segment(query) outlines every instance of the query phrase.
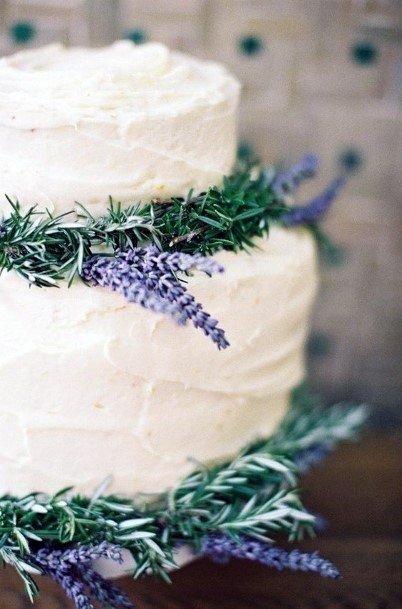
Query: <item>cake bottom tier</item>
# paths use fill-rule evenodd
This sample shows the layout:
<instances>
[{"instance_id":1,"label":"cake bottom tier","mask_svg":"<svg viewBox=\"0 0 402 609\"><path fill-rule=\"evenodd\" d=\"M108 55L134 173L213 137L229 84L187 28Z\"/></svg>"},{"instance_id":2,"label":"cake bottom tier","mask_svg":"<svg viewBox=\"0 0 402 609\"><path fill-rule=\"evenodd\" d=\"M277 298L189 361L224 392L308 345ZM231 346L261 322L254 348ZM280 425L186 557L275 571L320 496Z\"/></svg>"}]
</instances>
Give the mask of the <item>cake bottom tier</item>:
<instances>
[{"instance_id":1,"label":"cake bottom tier","mask_svg":"<svg viewBox=\"0 0 402 609\"><path fill-rule=\"evenodd\" d=\"M209 463L231 456L249 442L272 433L287 409L290 391L304 377L304 348L310 309L316 290L316 253L313 238L306 230L288 230L272 226L269 238L256 241L256 248L249 252L219 252L215 257L225 268L225 273L210 278L198 273L188 279L189 289L226 331L231 346L222 352L200 331L191 326L179 327L168 318L126 302L120 295L101 288L88 287L78 280L68 289L64 283L59 289L31 287L14 273L2 273L0 281L0 493L23 494L38 491L51 493L72 485L78 492L88 495L110 474L113 478L107 492L132 496L139 492L161 492L177 482L194 468L193 460Z\"/></svg>"},{"instance_id":2,"label":"cake bottom tier","mask_svg":"<svg viewBox=\"0 0 402 609\"><path fill-rule=\"evenodd\" d=\"M194 461L209 463L231 456L256 438L269 436L283 417L288 407L289 393L285 392L266 398L248 400L242 397L222 394L204 395L202 391L192 390L180 394L180 402L174 400L174 388L163 382L151 392L136 419L135 412L120 419L116 412L116 421L107 428L101 428L102 412L96 417L79 417L66 429L52 423L51 419L45 422L39 413L24 419L24 429L16 417L3 416L3 437L0 453L0 495L11 491L19 496L33 491L56 492L64 486L73 485L76 491L90 496L105 477L111 475L108 492L117 492L129 496L139 492L160 492L171 486L194 469ZM172 403L159 407L164 394L172 396Z\"/></svg>"}]
</instances>

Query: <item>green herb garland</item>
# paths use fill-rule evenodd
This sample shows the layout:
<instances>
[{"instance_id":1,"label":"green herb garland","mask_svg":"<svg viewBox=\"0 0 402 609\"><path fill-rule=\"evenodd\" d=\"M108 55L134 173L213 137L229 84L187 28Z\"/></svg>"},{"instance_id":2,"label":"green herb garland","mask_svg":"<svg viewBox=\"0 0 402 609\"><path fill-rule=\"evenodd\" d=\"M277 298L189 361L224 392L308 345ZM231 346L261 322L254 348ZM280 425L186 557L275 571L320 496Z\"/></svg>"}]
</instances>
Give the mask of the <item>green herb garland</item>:
<instances>
[{"instance_id":1,"label":"green herb garland","mask_svg":"<svg viewBox=\"0 0 402 609\"><path fill-rule=\"evenodd\" d=\"M204 535L221 532L238 541L243 535L269 541L279 535L286 535L289 540L299 539L305 534L313 534L315 518L305 509L299 497L298 484L301 473L319 457L333 448L338 441L353 438L362 425L366 415L363 407L339 405L326 409L302 386L294 392L292 408L277 431L270 439L257 442L241 451L234 460L209 467L202 465L195 466L195 471L169 492L153 496L137 496L134 501L115 496L104 496L105 486L98 489L91 499L72 494L72 489L65 489L50 497L36 492L22 498L7 496L0 498L0 558L3 563L13 566L23 579L30 599L37 595L37 587L30 573L41 573L30 561L30 552L39 544L58 543L62 546L110 542L130 551L136 563L135 577L150 573L168 580L167 571L175 567L174 549L181 543L191 544L197 553Z\"/></svg>"},{"instance_id":2,"label":"green herb garland","mask_svg":"<svg viewBox=\"0 0 402 609\"><path fill-rule=\"evenodd\" d=\"M193 196L191 190L186 198L175 197L164 201L155 200L145 205L135 204L125 208L111 199L108 213L100 218L94 218L85 207L80 205L81 217L72 212L56 216L46 213L40 213L33 207L24 213L19 205L8 198L12 213L0 222L0 270L12 270L38 287L55 286L59 280L66 279L70 285L76 275L81 275L83 262L101 249L114 253L120 249L152 244L162 251L180 251L185 253L211 255L222 249L235 251L254 247L254 239L268 234L271 225L277 223L287 224L295 208L290 206L291 196L301 180L312 175L316 160L308 156L285 175L278 188L278 179L282 176L269 169L259 169L240 163L231 176L224 178L222 188L212 187L201 195ZM334 198L336 190L321 193L312 203L312 212L302 215L298 223L303 223L310 228L320 244L327 249L332 246L314 220L326 210L328 193Z\"/></svg>"}]
</instances>

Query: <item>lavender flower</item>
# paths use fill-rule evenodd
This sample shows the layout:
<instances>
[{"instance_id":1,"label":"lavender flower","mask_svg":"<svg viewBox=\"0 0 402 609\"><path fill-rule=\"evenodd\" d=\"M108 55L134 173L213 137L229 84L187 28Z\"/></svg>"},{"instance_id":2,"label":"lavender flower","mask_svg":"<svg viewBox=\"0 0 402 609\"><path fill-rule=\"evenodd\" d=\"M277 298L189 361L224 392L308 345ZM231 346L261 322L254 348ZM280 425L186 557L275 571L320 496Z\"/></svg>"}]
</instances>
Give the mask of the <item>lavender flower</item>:
<instances>
[{"instance_id":1,"label":"lavender flower","mask_svg":"<svg viewBox=\"0 0 402 609\"><path fill-rule=\"evenodd\" d=\"M160 298L145 287L143 274L134 266L120 259L103 256L93 256L85 261L83 265L82 274L83 279L90 284L102 287L107 287L119 293L125 297L127 301L136 303L154 312L170 315L173 317L177 316L177 310L167 302L163 302Z\"/></svg>"},{"instance_id":2,"label":"lavender flower","mask_svg":"<svg viewBox=\"0 0 402 609\"><path fill-rule=\"evenodd\" d=\"M74 601L77 609L94 609L90 599L93 598L101 603L103 607L110 607L124 609L131 609L132 605L128 598L115 586L104 580L91 566L92 561L101 558L107 558L122 563L122 556L119 547L103 542L97 546L80 546L63 550L47 547L42 548L30 557L32 562L41 568L43 572L59 584L70 599Z\"/></svg>"},{"instance_id":3,"label":"lavender flower","mask_svg":"<svg viewBox=\"0 0 402 609\"><path fill-rule=\"evenodd\" d=\"M226 535L218 534L210 534L204 538L202 545L202 553L218 563L226 562L233 558L243 559L255 561L270 567L282 570L287 568L295 571L314 572L319 574L324 577L335 578L339 577L339 572L335 566L329 561L321 558L317 552L311 553L303 553L298 550L287 551L264 542L245 537L237 541Z\"/></svg>"},{"instance_id":4,"label":"lavender flower","mask_svg":"<svg viewBox=\"0 0 402 609\"><path fill-rule=\"evenodd\" d=\"M276 195L281 198L288 193L294 191L304 179L314 177L318 168L318 160L316 156L312 154L306 154L299 162L285 171L279 173L274 179L272 183L272 187Z\"/></svg>"},{"instance_id":5,"label":"lavender flower","mask_svg":"<svg viewBox=\"0 0 402 609\"><path fill-rule=\"evenodd\" d=\"M63 569L69 571L70 565L87 564L100 558L105 558L113 560L121 564L123 560L120 548L107 542L103 542L96 546L78 546L65 550L55 549L47 547L39 549L35 555L35 562L42 567L52 569Z\"/></svg>"},{"instance_id":6,"label":"lavender flower","mask_svg":"<svg viewBox=\"0 0 402 609\"><path fill-rule=\"evenodd\" d=\"M0 238L2 238L6 236L7 232L6 225L3 219L2 221L1 219L0 224Z\"/></svg>"},{"instance_id":7,"label":"lavender flower","mask_svg":"<svg viewBox=\"0 0 402 609\"><path fill-rule=\"evenodd\" d=\"M154 246L150 246L143 250L146 262L150 267L156 267L164 274L171 272L175 273L181 271L183 272L196 269L210 275L224 272L224 268L210 257L205 257L198 253L192 254L188 254L180 252L161 252ZM123 256L130 259L130 251Z\"/></svg>"},{"instance_id":8,"label":"lavender flower","mask_svg":"<svg viewBox=\"0 0 402 609\"><path fill-rule=\"evenodd\" d=\"M314 467L320 463L330 454L331 450L329 446L322 444L318 444L301 451L294 456L294 461L300 473L304 474Z\"/></svg>"},{"instance_id":9,"label":"lavender flower","mask_svg":"<svg viewBox=\"0 0 402 609\"><path fill-rule=\"evenodd\" d=\"M281 221L288 226L295 226L303 224L310 224L316 221L324 214L328 211L332 203L337 196L340 190L346 182L345 176L340 176L332 181L330 185L320 194L307 204L304 206L296 206L290 211L281 217Z\"/></svg>"},{"instance_id":10,"label":"lavender flower","mask_svg":"<svg viewBox=\"0 0 402 609\"><path fill-rule=\"evenodd\" d=\"M106 580L98 573L92 569L84 566L80 571L83 582L87 585L90 592L94 599L105 606L118 607L122 609L132 609L133 605L127 596L123 593L121 591L119 587Z\"/></svg>"},{"instance_id":11,"label":"lavender flower","mask_svg":"<svg viewBox=\"0 0 402 609\"><path fill-rule=\"evenodd\" d=\"M214 261L198 254L193 255L178 253L170 254L166 252L159 253L155 247L150 247L144 257L144 270L147 280L147 287L158 294L164 300L175 304L182 323L191 320L196 328L200 328L217 344L219 348L226 348L228 344L223 330L217 327L218 322L202 309L202 305L196 302L193 296L189 294L183 283L179 282L174 273L180 271L187 271L195 268L210 275L219 272L223 272L223 268ZM155 272L156 267L160 273Z\"/></svg>"},{"instance_id":12,"label":"lavender flower","mask_svg":"<svg viewBox=\"0 0 402 609\"><path fill-rule=\"evenodd\" d=\"M86 593L84 584L77 578L70 574L66 574L61 571L52 571L47 574L59 584L69 599L73 600L77 609L94 609L90 599Z\"/></svg>"},{"instance_id":13,"label":"lavender flower","mask_svg":"<svg viewBox=\"0 0 402 609\"><path fill-rule=\"evenodd\" d=\"M184 324L190 320L196 328L200 328L221 349L226 348L229 344L222 329L218 328L218 322L202 309L202 305L196 302L183 283L177 278L176 273L197 269L209 275L223 271L222 267L213 260L198 254L191 255L178 252L160 252L154 245L146 248L135 248L128 250L119 251L114 258L103 256L93 256L84 262L82 272L83 280L91 284L109 288L120 293L130 302L134 302L152 311L166 314L172 317L180 324Z\"/></svg>"}]
</instances>

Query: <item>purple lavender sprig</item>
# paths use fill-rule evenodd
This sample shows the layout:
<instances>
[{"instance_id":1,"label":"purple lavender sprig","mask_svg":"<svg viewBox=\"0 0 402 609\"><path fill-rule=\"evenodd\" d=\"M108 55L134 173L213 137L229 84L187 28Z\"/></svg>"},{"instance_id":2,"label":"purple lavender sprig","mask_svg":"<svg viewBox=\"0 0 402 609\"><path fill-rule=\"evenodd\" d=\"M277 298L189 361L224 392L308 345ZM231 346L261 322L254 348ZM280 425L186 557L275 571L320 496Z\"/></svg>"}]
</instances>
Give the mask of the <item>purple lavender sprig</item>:
<instances>
[{"instance_id":1,"label":"purple lavender sprig","mask_svg":"<svg viewBox=\"0 0 402 609\"><path fill-rule=\"evenodd\" d=\"M324 444L317 444L299 452L294 455L294 462L298 470L301 474L305 474L311 469L322 462L331 452L331 448Z\"/></svg>"},{"instance_id":2,"label":"purple lavender sprig","mask_svg":"<svg viewBox=\"0 0 402 609\"><path fill-rule=\"evenodd\" d=\"M89 284L109 288L120 293L130 302L134 302L152 311L166 314L172 317L180 324L184 324L190 320L196 328L200 328L221 349L226 348L229 344L222 329L218 327L218 322L202 309L202 305L196 302L183 283L177 277L177 272L185 272L196 269L210 275L223 272L223 268L212 259L198 254L193 255L177 252L161 252L153 245L143 248L136 248L118 251L114 258L99 255L91 257L84 262L82 270L82 278Z\"/></svg>"},{"instance_id":3,"label":"purple lavender sprig","mask_svg":"<svg viewBox=\"0 0 402 609\"><path fill-rule=\"evenodd\" d=\"M288 226L294 226L314 223L326 213L335 199L338 195L340 190L344 185L346 181L346 176L339 176L331 182L329 186L321 193L304 206L295 206L281 217L281 221Z\"/></svg>"},{"instance_id":4,"label":"purple lavender sprig","mask_svg":"<svg viewBox=\"0 0 402 609\"><path fill-rule=\"evenodd\" d=\"M205 257L199 254L190 255L177 252L172 253L166 252L159 252L156 248L151 246L146 251L144 258L144 270L147 280L147 287L158 294L163 301L167 300L176 306L183 324L190 319L195 327L199 328L217 344L220 349L226 348L229 344L222 329L218 328L218 322L202 309L202 305L196 302L193 296L189 294L184 284L177 280L175 273L195 269L202 271L209 275L223 272L223 267L210 258Z\"/></svg>"},{"instance_id":5,"label":"purple lavender sprig","mask_svg":"<svg viewBox=\"0 0 402 609\"><path fill-rule=\"evenodd\" d=\"M132 609L133 605L127 596L121 591L119 587L106 580L97 572L95 570L84 565L79 569L83 582L87 585L90 592L94 599L95 599L104 606L117 607L123 609Z\"/></svg>"},{"instance_id":6,"label":"purple lavender sprig","mask_svg":"<svg viewBox=\"0 0 402 609\"><path fill-rule=\"evenodd\" d=\"M60 585L67 597L73 601L77 609L94 609L89 596L86 593L84 585L76 575L72 573L72 568L69 573L65 573L62 571L52 571L47 573L50 577Z\"/></svg>"},{"instance_id":7,"label":"purple lavender sprig","mask_svg":"<svg viewBox=\"0 0 402 609\"><path fill-rule=\"evenodd\" d=\"M286 170L277 174L272 183L272 188L276 195L281 198L288 193L294 192L303 180L314 177L318 168L318 158L313 154L307 154L293 166Z\"/></svg>"},{"instance_id":8,"label":"purple lavender sprig","mask_svg":"<svg viewBox=\"0 0 402 609\"><path fill-rule=\"evenodd\" d=\"M166 314L177 318L177 313L176 308L171 306L170 302L163 302L162 299L145 287L145 278L143 274L135 265L135 263L131 264L120 258L112 258L105 256L97 255L87 259L83 264L81 276L88 283L95 286L106 287L121 294L127 301L136 303L154 312Z\"/></svg>"},{"instance_id":9,"label":"purple lavender sprig","mask_svg":"<svg viewBox=\"0 0 402 609\"><path fill-rule=\"evenodd\" d=\"M160 251L154 246L150 246L143 250L145 255L145 262L152 270L155 266L164 274L171 272L186 272L192 270L197 270L205 273L211 275L224 272L224 268L212 258L204 256L198 253L188 254L181 252L174 252ZM130 257L130 251L124 255L126 259Z\"/></svg>"},{"instance_id":10,"label":"purple lavender sprig","mask_svg":"<svg viewBox=\"0 0 402 609\"><path fill-rule=\"evenodd\" d=\"M122 563L122 556L119 547L103 542L97 546L82 546L61 550L50 546L41 548L35 553L30 556L31 562L42 569L44 573L59 584L70 599L74 601L77 609L93 609L92 598L101 603L103 607L112 607L118 609L132 609L133 606L129 600L117 587L104 580L97 572L92 569L92 561L102 558L110 559Z\"/></svg>"},{"instance_id":11,"label":"purple lavender sprig","mask_svg":"<svg viewBox=\"0 0 402 609\"><path fill-rule=\"evenodd\" d=\"M110 559L121 564L123 560L120 548L107 542L103 542L95 546L85 546L85 545L69 548L65 550L49 547L44 547L38 550L34 556L35 563L42 568L56 569L68 571L71 565L77 565L88 564L95 560L102 558Z\"/></svg>"},{"instance_id":12,"label":"purple lavender sprig","mask_svg":"<svg viewBox=\"0 0 402 609\"><path fill-rule=\"evenodd\" d=\"M338 569L329 561L320 557L317 552L311 553L303 553L298 550L287 551L264 542L245 537L240 538L240 542L235 540L226 535L218 534L210 534L203 539L202 546L202 554L219 563L224 563L228 561L232 558L244 559L258 562L267 566L275 568L279 570L290 569L295 571L314 572L324 577L336 578L340 575Z\"/></svg>"}]
</instances>

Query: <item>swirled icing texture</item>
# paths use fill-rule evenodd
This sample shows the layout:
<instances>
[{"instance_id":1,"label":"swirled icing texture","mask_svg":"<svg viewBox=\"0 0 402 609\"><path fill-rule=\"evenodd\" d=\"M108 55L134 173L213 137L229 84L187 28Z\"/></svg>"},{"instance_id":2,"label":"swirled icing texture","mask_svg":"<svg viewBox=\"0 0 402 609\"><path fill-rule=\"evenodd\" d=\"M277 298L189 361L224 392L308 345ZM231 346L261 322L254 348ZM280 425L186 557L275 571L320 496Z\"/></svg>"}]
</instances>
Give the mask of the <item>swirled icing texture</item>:
<instances>
[{"instance_id":1,"label":"swirled icing texture","mask_svg":"<svg viewBox=\"0 0 402 609\"><path fill-rule=\"evenodd\" d=\"M34 490L55 491L66 485L73 485L83 492L90 492L108 474L115 476L111 490L131 495L138 491L160 491L174 483L193 468L192 458L207 462L230 455L251 440L271 433L286 410L290 391L303 377L303 350L308 324L308 316L316 288L316 259L313 238L305 229L288 230L274 226L268 239L260 240L251 254L220 252L216 257L227 269L224 274L210 278L197 274L190 278L190 289L226 330L231 347L222 353L199 331L190 326L180 329L171 320L127 303L118 295L101 288L90 288L79 282L67 287L42 289L30 287L13 273L0 275L0 492L26 493Z\"/></svg>"},{"instance_id":2,"label":"swirled icing texture","mask_svg":"<svg viewBox=\"0 0 402 609\"><path fill-rule=\"evenodd\" d=\"M3 194L18 199L23 206L37 205L56 213L70 211L77 200L86 205L93 214L100 215L108 208L109 195L122 202L145 201L153 198L187 194L190 188L199 191L219 182L233 167L236 145L236 117L240 85L221 65L196 59L186 55L169 51L164 45L152 43L137 46L127 41L120 41L108 47L97 49L64 48L60 45L52 45L36 50L28 50L0 60L0 209L9 209Z\"/></svg>"}]
</instances>

